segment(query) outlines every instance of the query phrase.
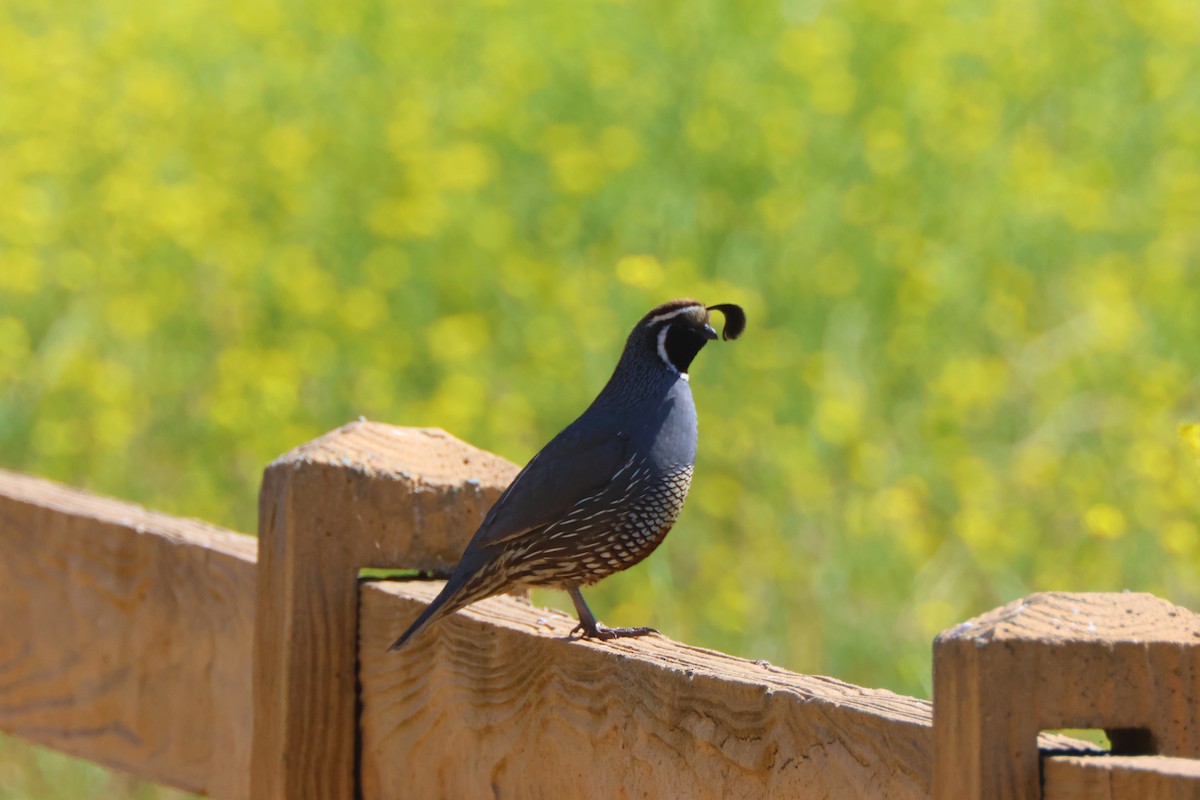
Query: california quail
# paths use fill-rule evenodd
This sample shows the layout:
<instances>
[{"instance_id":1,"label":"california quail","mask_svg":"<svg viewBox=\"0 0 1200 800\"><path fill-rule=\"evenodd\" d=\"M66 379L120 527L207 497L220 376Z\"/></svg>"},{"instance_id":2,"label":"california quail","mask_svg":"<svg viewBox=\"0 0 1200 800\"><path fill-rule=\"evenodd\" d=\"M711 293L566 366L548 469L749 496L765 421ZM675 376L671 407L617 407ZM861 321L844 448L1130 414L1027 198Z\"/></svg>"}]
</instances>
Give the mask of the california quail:
<instances>
[{"instance_id":1,"label":"california quail","mask_svg":"<svg viewBox=\"0 0 1200 800\"><path fill-rule=\"evenodd\" d=\"M690 485L697 446L697 418L686 371L704 344L718 336L709 323L709 310L720 310L726 318L724 339L736 339L745 329L745 311L733 303L706 307L694 300L678 299L653 308L632 330L612 377L588 409L535 455L498 499L471 540L443 590L390 649L398 649L435 620L475 602L520 585L564 589L570 594L581 622L574 632L601 639L648 634L652 628L607 628L596 622L579 589L640 562L662 542L683 506Z\"/></svg>"}]
</instances>

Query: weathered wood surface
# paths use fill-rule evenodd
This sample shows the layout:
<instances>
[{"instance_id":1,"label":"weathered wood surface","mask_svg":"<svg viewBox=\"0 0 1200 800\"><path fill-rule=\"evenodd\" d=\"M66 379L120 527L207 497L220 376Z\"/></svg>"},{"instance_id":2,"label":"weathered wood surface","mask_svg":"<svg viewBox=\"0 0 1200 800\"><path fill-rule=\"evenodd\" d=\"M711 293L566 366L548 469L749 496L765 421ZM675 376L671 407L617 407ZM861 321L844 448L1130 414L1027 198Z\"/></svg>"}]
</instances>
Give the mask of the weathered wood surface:
<instances>
[{"instance_id":1,"label":"weathered wood surface","mask_svg":"<svg viewBox=\"0 0 1200 800\"><path fill-rule=\"evenodd\" d=\"M1200 800L1200 760L1160 756L1056 756L1043 760L1044 787L1042 800Z\"/></svg>"},{"instance_id":2,"label":"weathered wood surface","mask_svg":"<svg viewBox=\"0 0 1200 800\"><path fill-rule=\"evenodd\" d=\"M369 566L448 567L516 467L439 432L356 423L290 453L267 469L261 506L264 537L256 570L254 539L22 476L0 472L0 729L155 780L223 798L386 797L927 797L933 781L934 728L972 780L996 770L1011 782L949 797L1013 797L1029 742L1043 751L1082 746L1036 731L1056 727L1144 728L1160 751L1189 756L1196 749L1199 624L1194 613L1143 595L1037 595L939 636L935 685L940 702L967 704L932 716L929 703L730 657L654 637L601 644L568 640L574 619L508 598L492 598L442 621L404 652L386 654L386 647L440 587L438 583L360 583L357 570ZM1148 786L1181 791L1178 758L1105 762L1108 792ZM1069 791L1096 784L1094 763L1044 757L1054 785ZM984 749L1017 741L1013 752Z\"/></svg>"},{"instance_id":3,"label":"weathered wood surface","mask_svg":"<svg viewBox=\"0 0 1200 800\"><path fill-rule=\"evenodd\" d=\"M517 466L435 429L411 429L361 421L342 427L277 459L266 469L260 499L260 557L254 675L256 721L252 773L253 796L260 800L354 798L356 723L356 669L358 570L367 567L445 568L454 564L487 510L517 472Z\"/></svg>"},{"instance_id":4,"label":"weathered wood surface","mask_svg":"<svg viewBox=\"0 0 1200 800\"><path fill-rule=\"evenodd\" d=\"M980 798L1032 799L1041 797L1037 731L1060 728L1102 728L1110 731L1115 751L1127 746L1160 755L1200 758L1200 615L1155 597L1138 593L1090 594L1038 593L972 620L940 635L934 645L934 718L937 746L933 797L957 800Z\"/></svg>"},{"instance_id":5,"label":"weathered wood surface","mask_svg":"<svg viewBox=\"0 0 1200 800\"><path fill-rule=\"evenodd\" d=\"M224 798L249 797L249 754L252 731L249 663L253 636L256 540L193 520L176 518L34 478L0 471L0 728L48 746L171 785Z\"/></svg>"},{"instance_id":6,"label":"weathered wood surface","mask_svg":"<svg viewBox=\"0 0 1200 800\"><path fill-rule=\"evenodd\" d=\"M575 619L506 597L483 601L441 621L402 652L384 652L398 633L432 597L441 584L370 582L361 590L360 653L363 798L441 798L445 797L572 798L652 797L657 798L928 798L932 763L930 704L882 690L867 690L830 678L808 676L655 637L600 643L567 640Z\"/></svg>"}]
</instances>

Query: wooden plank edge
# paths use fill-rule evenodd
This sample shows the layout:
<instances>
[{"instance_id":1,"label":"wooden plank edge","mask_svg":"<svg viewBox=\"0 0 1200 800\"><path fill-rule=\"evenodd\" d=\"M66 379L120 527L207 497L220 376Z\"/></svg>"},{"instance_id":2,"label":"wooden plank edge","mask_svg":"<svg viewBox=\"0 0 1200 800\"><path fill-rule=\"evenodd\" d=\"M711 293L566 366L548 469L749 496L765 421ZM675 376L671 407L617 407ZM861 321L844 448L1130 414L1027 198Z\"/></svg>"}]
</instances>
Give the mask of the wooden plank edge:
<instances>
[{"instance_id":1,"label":"wooden plank edge","mask_svg":"<svg viewBox=\"0 0 1200 800\"><path fill-rule=\"evenodd\" d=\"M256 563L258 546L256 537L223 528L201 520L176 516L148 509L142 506L37 477L0 469L0 498L41 508L70 516L86 518L131 529L136 533L157 536L182 544L193 544L250 563Z\"/></svg>"},{"instance_id":2,"label":"wooden plank edge","mask_svg":"<svg viewBox=\"0 0 1200 800\"><path fill-rule=\"evenodd\" d=\"M624 664L630 661L644 663L678 675L682 681L704 676L739 684L752 684L771 691L792 694L808 702L828 705L830 712L837 714L863 714L900 726L932 729L932 707L929 701L905 696L883 689L867 689L830 677L796 673L763 661L746 659L676 641L661 635L601 642L568 638L578 621L561 611L537 607L519 598L504 596L481 601L459 612L478 622L514 633L558 641L565 647L588 648L598 660ZM415 611L433 599L443 584L438 581L397 581L369 580L363 582L362 591L381 593L393 599L389 602L395 610L395 632L399 633Z\"/></svg>"},{"instance_id":3,"label":"wooden plank edge","mask_svg":"<svg viewBox=\"0 0 1200 800\"><path fill-rule=\"evenodd\" d=\"M1157 800L1200 800L1200 760L1165 756L1061 756L1043 757L1043 800L1141 800L1148 797Z\"/></svg>"}]
</instances>

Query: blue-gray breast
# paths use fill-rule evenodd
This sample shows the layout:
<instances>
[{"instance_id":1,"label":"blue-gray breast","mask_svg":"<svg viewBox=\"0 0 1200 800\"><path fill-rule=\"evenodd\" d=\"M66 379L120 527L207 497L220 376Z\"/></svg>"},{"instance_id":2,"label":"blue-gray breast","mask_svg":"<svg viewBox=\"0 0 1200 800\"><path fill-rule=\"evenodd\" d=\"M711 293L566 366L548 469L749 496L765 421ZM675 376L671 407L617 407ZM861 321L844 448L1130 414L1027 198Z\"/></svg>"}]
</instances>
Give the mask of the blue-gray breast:
<instances>
[{"instance_id":1,"label":"blue-gray breast","mask_svg":"<svg viewBox=\"0 0 1200 800\"><path fill-rule=\"evenodd\" d=\"M735 304L705 306L693 299L678 299L653 308L632 330L611 378L587 410L536 454L494 504L468 545L443 590L390 648L399 649L435 620L476 601L523 585L567 590L576 606L583 636L603 639L650 634L651 628L607 628L596 621L579 589L640 562L661 543L680 513L690 486L697 448L697 416L688 381L688 368L705 343L718 337L710 322L709 311L718 310L725 316L724 339L736 339L745 329L745 312Z\"/></svg>"}]
</instances>

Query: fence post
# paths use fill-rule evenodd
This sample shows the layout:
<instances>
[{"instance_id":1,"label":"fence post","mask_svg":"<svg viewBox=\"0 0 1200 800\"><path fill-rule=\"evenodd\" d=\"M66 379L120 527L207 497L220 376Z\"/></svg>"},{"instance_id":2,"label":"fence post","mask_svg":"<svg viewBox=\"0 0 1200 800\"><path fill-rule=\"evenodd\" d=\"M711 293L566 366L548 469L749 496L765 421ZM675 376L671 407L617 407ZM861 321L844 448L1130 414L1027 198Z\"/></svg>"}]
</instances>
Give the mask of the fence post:
<instances>
[{"instance_id":1,"label":"fence post","mask_svg":"<svg viewBox=\"0 0 1200 800\"><path fill-rule=\"evenodd\" d=\"M1150 754L1200 758L1200 615L1145 593L1076 594L1046 593L1029 596L942 633L934 642L934 727L935 743L934 800L1035 799L1042 797L1037 735L1040 730L1063 728L1101 728L1109 731L1114 753L1125 755Z\"/></svg>"},{"instance_id":2,"label":"fence post","mask_svg":"<svg viewBox=\"0 0 1200 800\"><path fill-rule=\"evenodd\" d=\"M255 718L251 786L255 800L335 800L355 797L358 569L368 567L442 568L453 564L490 505L515 474L516 466L434 429L408 429L361 421L343 427L283 455L266 468L260 495L259 545L253 678ZM396 620L397 634L408 620Z\"/></svg>"}]
</instances>

